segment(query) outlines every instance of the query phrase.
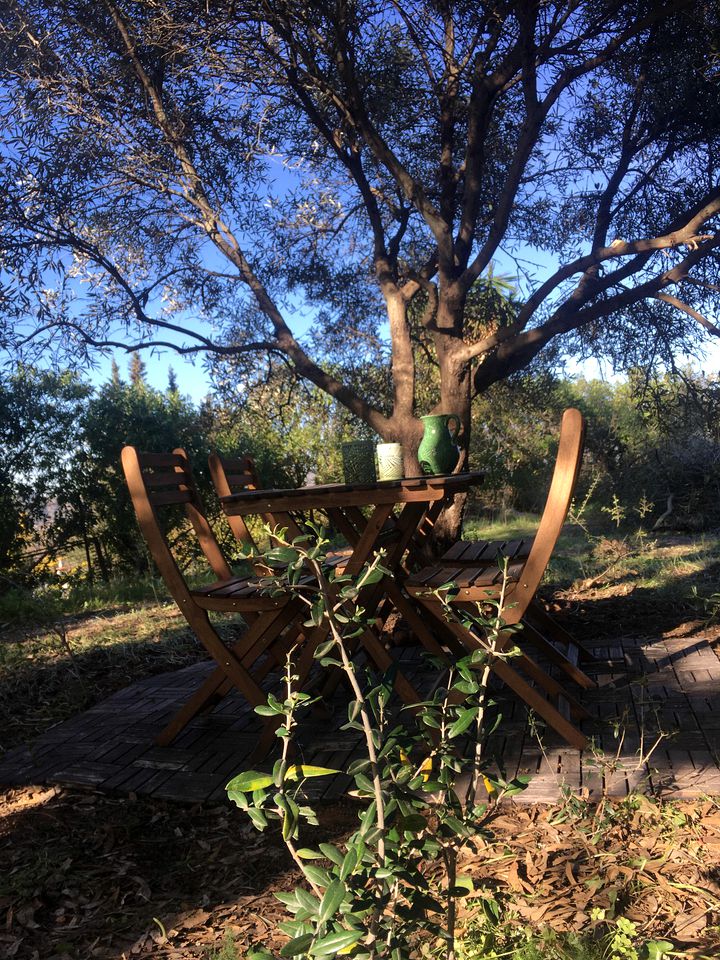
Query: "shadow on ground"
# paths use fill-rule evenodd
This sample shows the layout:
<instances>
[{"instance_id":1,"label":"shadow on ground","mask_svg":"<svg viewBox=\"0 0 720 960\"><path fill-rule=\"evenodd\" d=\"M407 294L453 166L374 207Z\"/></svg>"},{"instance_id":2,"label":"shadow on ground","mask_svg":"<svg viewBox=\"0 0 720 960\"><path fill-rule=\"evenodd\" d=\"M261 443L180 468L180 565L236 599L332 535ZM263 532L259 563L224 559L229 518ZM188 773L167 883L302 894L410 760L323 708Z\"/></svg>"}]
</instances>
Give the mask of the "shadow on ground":
<instances>
[{"instance_id":1,"label":"shadow on ground","mask_svg":"<svg viewBox=\"0 0 720 960\"><path fill-rule=\"evenodd\" d=\"M175 625L159 629L153 640L116 642L77 650L65 647L57 637L57 655L39 657L25 656L0 663L0 755L15 746L32 741L50 726L74 716L143 677L176 669L207 658L206 653L188 629Z\"/></svg>"},{"instance_id":2,"label":"shadow on ground","mask_svg":"<svg viewBox=\"0 0 720 960\"><path fill-rule=\"evenodd\" d=\"M4 805L0 802L0 858L4 865L0 880L0 915L6 918L0 929L0 955L17 958L113 958L154 952L163 957L207 957L210 947L219 947L228 928L245 942L267 942L284 910L270 891L295 887L292 862L275 830L268 837L255 831L241 812L228 802L210 807L173 805L157 800L106 797L101 794L67 790L57 794L40 791L35 806L28 791L8 794ZM331 839L351 830L358 821L354 809L347 805L322 814L321 839Z\"/></svg>"},{"instance_id":3,"label":"shadow on ground","mask_svg":"<svg viewBox=\"0 0 720 960\"><path fill-rule=\"evenodd\" d=\"M700 597L707 596L720 589L720 562L713 562L706 567L700 576L696 573L683 575L677 574L666 583L649 587L636 586L631 575L611 586L600 586L579 592L563 591L553 597L552 589L543 590L544 596L568 630L582 638L598 643L625 635L646 636L656 638L681 630L688 632L701 630L706 627L708 618L701 602L693 598L693 588L697 588Z\"/></svg>"}]
</instances>

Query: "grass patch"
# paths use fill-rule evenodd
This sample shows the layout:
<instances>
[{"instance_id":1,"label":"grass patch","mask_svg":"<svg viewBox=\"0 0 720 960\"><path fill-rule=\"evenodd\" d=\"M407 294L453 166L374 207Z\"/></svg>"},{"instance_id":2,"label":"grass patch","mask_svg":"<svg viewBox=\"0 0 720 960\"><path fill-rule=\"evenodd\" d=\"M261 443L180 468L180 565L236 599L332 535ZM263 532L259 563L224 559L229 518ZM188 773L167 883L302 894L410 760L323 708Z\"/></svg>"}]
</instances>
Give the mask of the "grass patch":
<instances>
[{"instance_id":1,"label":"grass patch","mask_svg":"<svg viewBox=\"0 0 720 960\"><path fill-rule=\"evenodd\" d=\"M516 927L513 932L508 931L507 936L503 935L499 939L493 931L481 929L469 932L459 947L457 954L457 960L533 960L607 960L608 956L604 944L595 937L573 933L558 933L549 928L539 932Z\"/></svg>"},{"instance_id":2,"label":"grass patch","mask_svg":"<svg viewBox=\"0 0 720 960\"><path fill-rule=\"evenodd\" d=\"M107 583L100 582L90 585L83 575L71 574L39 585L32 589L12 586L0 595L0 623L5 629L46 623L64 617L75 617L108 609L115 611L131 608L142 602L158 602L169 599L163 582L148 576L139 576L132 579L117 579Z\"/></svg>"},{"instance_id":3,"label":"grass patch","mask_svg":"<svg viewBox=\"0 0 720 960\"><path fill-rule=\"evenodd\" d=\"M545 577L545 584L570 593L580 593L591 588L609 590L627 588L657 591L657 601L661 604L682 603L688 612L700 607L693 603L693 587L702 596L715 592L720 574L720 530L692 536L678 534L672 531L647 532L637 527L616 527L605 517L597 515L589 520L585 529L571 522L565 524ZM510 540L533 536L539 523L539 517L531 514L509 512L497 521L488 521L486 517L472 515L466 519L463 534L464 540Z\"/></svg>"},{"instance_id":4,"label":"grass patch","mask_svg":"<svg viewBox=\"0 0 720 960\"><path fill-rule=\"evenodd\" d=\"M0 753L33 739L51 726L81 712L115 692L146 676L179 668L207 658L207 654L190 631L174 603L156 602L131 603L125 594L121 600L116 593L114 607L108 593L103 593L90 608L85 603L74 615L61 613L71 605L67 599L53 608L32 605L35 622L24 622L17 617L6 631L0 647ZM233 640L239 627L238 619L224 618L219 629ZM150 585L137 584L138 594L153 593Z\"/></svg>"}]
</instances>

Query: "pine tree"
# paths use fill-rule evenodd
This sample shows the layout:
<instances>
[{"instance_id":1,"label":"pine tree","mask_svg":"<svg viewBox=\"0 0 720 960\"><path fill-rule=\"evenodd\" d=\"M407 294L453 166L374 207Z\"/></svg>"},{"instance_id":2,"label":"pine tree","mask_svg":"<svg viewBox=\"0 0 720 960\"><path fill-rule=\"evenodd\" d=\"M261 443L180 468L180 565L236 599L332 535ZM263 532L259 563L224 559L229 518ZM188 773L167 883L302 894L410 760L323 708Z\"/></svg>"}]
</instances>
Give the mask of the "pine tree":
<instances>
[{"instance_id":1,"label":"pine tree","mask_svg":"<svg viewBox=\"0 0 720 960\"><path fill-rule=\"evenodd\" d=\"M146 365L138 352L132 354L129 366L129 374L132 387L147 386L146 377Z\"/></svg>"}]
</instances>

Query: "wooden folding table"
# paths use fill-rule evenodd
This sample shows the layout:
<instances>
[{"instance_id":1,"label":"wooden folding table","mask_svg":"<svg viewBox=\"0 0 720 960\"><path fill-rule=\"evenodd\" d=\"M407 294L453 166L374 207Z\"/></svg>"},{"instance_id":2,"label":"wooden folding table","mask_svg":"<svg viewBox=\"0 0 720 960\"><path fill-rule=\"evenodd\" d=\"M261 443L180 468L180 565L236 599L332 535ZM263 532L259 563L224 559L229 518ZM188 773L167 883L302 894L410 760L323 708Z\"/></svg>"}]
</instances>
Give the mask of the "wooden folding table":
<instances>
[{"instance_id":1,"label":"wooden folding table","mask_svg":"<svg viewBox=\"0 0 720 960\"><path fill-rule=\"evenodd\" d=\"M356 576L380 548L384 549L383 566L390 572L361 595L359 601L366 610L376 610L386 604L392 604L430 647L436 642L411 601L403 593L401 587L406 571L421 564L423 544L434 522L445 504L455 496L482 482L483 474L475 472L447 475L427 476L366 484L328 484L281 490L248 490L220 498L227 516L269 515L288 515L301 525L304 515L311 511L324 511L333 525L346 540L351 550L343 565L348 574ZM361 638L365 650L379 670L387 671L394 661L374 631L367 629ZM298 668L301 678L311 669L313 651L327 634L327 627L320 627L308 638ZM396 690L406 703L417 703L421 696L398 670L395 679Z\"/></svg>"}]
</instances>

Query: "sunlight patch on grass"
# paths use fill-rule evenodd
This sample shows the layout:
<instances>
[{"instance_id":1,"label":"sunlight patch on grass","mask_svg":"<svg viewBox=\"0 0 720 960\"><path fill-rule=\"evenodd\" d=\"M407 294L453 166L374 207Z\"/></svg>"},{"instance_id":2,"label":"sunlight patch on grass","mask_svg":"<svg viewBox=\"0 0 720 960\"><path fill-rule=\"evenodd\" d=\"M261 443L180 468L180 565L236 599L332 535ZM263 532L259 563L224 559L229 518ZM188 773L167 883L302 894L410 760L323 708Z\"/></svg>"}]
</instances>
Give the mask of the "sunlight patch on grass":
<instances>
[{"instance_id":1,"label":"sunlight patch on grass","mask_svg":"<svg viewBox=\"0 0 720 960\"><path fill-rule=\"evenodd\" d=\"M544 583L557 589L582 588L587 585L652 590L656 590L669 602L690 601L693 586L711 586L717 582L720 562L720 533L708 533L693 537L670 531L648 533L634 529L630 531L604 528L604 535L596 534L592 528L590 535L576 524L568 522L564 527L546 572ZM511 513L498 522L489 522L483 517L471 517L465 522L463 540L512 540L534 535L540 517L524 513Z\"/></svg>"}]
</instances>

